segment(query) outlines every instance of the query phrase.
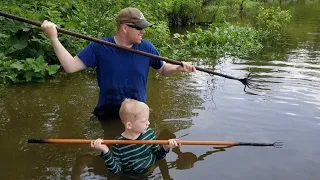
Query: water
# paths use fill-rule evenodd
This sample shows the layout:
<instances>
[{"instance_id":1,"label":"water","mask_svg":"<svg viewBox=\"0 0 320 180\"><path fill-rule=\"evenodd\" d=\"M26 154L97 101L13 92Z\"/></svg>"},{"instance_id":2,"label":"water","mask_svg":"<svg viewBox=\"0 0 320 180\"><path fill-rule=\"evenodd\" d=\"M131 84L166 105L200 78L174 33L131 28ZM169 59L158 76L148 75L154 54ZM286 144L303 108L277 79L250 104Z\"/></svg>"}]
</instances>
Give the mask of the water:
<instances>
[{"instance_id":1,"label":"water","mask_svg":"<svg viewBox=\"0 0 320 180\"><path fill-rule=\"evenodd\" d=\"M254 72L253 77L266 89L256 95L243 92L243 87L240 82L198 72L190 75L179 75L167 78L160 77L153 70L149 78L148 91L148 103L152 110L150 117L151 125L161 137L168 138L175 136L183 140L217 140L253 142L271 142L280 141L284 142L283 148L277 149L270 147L236 147L220 149L209 146L184 146L169 153L165 161L160 161L149 179L226 179L231 180L246 179L250 180L261 179L288 179L295 180L306 179L315 180L320 178L320 149L320 69L320 5L300 5L289 7L294 12L292 24L287 28L286 44L276 44L274 50L267 52L262 56L253 60L230 58L224 58L214 67L216 71L238 77L246 77L249 69ZM11 86L1 91L0 106L0 131L1 153L0 179L107 179L118 179L106 172L97 152L87 145L39 144L27 144L29 138L62 138L89 139L104 136L101 127L90 115L97 101L98 91L94 74L78 73L66 75L44 84L29 84ZM121 131L120 127L112 128Z\"/></svg>"}]
</instances>

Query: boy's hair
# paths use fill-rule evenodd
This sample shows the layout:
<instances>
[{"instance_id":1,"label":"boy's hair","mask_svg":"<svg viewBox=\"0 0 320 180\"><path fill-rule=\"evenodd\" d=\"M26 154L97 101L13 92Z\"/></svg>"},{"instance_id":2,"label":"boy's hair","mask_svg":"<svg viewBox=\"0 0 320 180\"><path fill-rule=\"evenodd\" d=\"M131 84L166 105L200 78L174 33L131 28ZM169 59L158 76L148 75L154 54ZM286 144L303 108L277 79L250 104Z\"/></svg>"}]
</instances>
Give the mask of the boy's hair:
<instances>
[{"instance_id":1,"label":"boy's hair","mask_svg":"<svg viewBox=\"0 0 320 180\"><path fill-rule=\"evenodd\" d=\"M119 115L122 122L124 123L128 121L132 122L135 121L137 116L142 114L145 113L149 113L149 109L148 105L142 102L132 99L130 99L126 98L121 104L120 110L119 111Z\"/></svg>"}]
</instances>

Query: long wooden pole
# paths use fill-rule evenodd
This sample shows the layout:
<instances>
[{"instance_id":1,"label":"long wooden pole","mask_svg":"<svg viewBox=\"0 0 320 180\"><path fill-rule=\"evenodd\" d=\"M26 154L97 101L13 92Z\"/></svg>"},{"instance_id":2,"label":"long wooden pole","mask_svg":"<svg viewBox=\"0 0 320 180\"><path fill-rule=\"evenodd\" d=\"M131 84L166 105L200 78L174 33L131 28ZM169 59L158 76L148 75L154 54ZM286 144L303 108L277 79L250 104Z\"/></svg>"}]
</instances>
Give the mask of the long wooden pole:
<instances>
[{"instance_id":1,"label":"long wooden pole","mask_svg":"<svg viewBox=\"0 0 320 180\"><path fill-rule=\"evenodd\" d=\"M282 142L268 143L264 143L244 142L222 141L193 141L177 140L177 143L183 145L208 145L229 146L272 146L276 147L282 146ZM90 144L90 143L95 140L81 139L30 139L29 138L28 143L40 143L59 144ZM103 140L103 144L168 144L168 140Z\"/></svg>"},{"instance_id":2,"label":"long wooden pole","mask_svg":"<svg viewBox=\"0 0 320 180\"><path fill-rule=\"evenodd\" d=\"M152 54L137 50L129 48L105 41L95 38L87 36L60 28L57 27L57 31L61 33L62 33L76 37L95 42L112 47L117 48L135 53L164 61L169 63L178 65L182 65L182 62L170 59ZM242 79L212 71L207 69L195 66L196 69L207 73L216 75L230 79L232 79L240 81L243 85L247 86L248 84L248 78L244 78ZM24 18L10 14L6 13L0 11L0 16L26 23L34 25L40 27L42 23Z\"/></svg>"}]
</instances>

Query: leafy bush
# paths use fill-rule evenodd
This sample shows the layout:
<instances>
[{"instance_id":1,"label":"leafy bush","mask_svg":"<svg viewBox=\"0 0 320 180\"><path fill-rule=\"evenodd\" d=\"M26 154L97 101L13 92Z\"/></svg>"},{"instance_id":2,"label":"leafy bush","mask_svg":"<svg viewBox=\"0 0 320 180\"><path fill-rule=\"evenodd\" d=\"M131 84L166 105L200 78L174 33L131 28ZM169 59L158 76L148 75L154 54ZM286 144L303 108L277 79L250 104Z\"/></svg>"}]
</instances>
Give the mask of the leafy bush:
<instances>
[{"instance_id":1,"label":"leafy bush","mask_svg":"<svg viewBox=\"0 0 320 180\"><path fill-rule=\"evenodd\" d=\"M174 26L178 26L183 25L181 26L189 25L194 22L194 20L198 14L201 14L202 1L188 0L173 0L169 5L168 4L169 8L168 12L167 12L170 25Z\"/></svg>"},{"instance_id":2,"label":"leafy bush","mask_svg":"<svg viewBox=\"0 0 320 180\"><path fill-rule=\"evenodd\" d=\"M186 35L175 34L175 38L179 41L178 45L180 49L184 49L184 54L188 54L188 57L194 56L209 57L215 57L217 58L226 55L231 55L240 57L245 56L259 52L263 47L259 40L259 32L251 27L242 27L227 23L218 25L213 24L206 30L202 30L201 28L197 28L195 33L188 32Z\"/></svg>"},{"instance_id":3,"label":"leafy bush","mask_svg":"<svg viewBox=\"0 0 320 180\"><path fill-rule=\"evenodd\" d=\"M230 55L240 57L247 57L251 55L258 54L263 49L264 45L269 45L267 44L278 40L281 36L282 29L290 20L291 16L289 11L283 11L279 8L272 8L269 9L261 8L257 19L259 23L257 29L249 26L245 26L233 25L229 23L217 24L211 24L208 29L204 30L196 27L195 32L188 32L184 35L179 34L175 34L175 38L177 43L172 49L180 49L180 52L174 51L176 57L190 58L193 56L205 58L210 57L216 59L226 55Z\"/></svg>"},{"instance_id":4,"label":"leafy bush","mask_svg":"<svg viewBox=\"0 0 320 180\"><path fill-rule=\"evenodd\" d=\"M163 56L172 58L197 57L213 57L217 58L228 54L236 56L247 56L261 51L264 40L274 39L278 37L281 30L280 25L284 25L290 20L290 16L289 12L278 9L262 9L258 17L259 24L257 29L248 26L232 25L228 23L218 24L213 24L206 29L195 28L195 32L188 32L184 35L176 34L172 41L169 29L170 25L177 25L181 26L190 24L196 22L197 18L201 17L206 20L223 22L229 17L237 17L240 0L155 0L153 1L141 0L132 1L122 0L115 1L111 0L94 0L90 1L80 0L76 1L64 0L30 1L30 0L0 1L1 11L7 12L13 14L33 20L41 22L46 19L52 21L62 28L93 37L99 38L107 36L114 35L116 30L115 23L115 17L118 11L125 7L137 7L143 12L145 16L154 26L146 30L145 38L153 42ZM49 76L58 72L59 63L51 46L50 40L46 36L39 27L35 27L30 25L0 17L0 52L1 56L0 61L0 84L6 82L43 81ZM69 52L74 55L86 45L89 43L88 41L60 34L59 39ZM202 15L209 13L208 17L202 17Z\"/></svg>"},{"instance_id":5,"label":"leafy bush","mask_svg":"<svg viewBox=\"0 0 320 180\"><path fill-rule=\"evenodd\" d=\"M24 82L43 82L46 77L51 76L57 72L61 66L57 65L48 65L44 60L42 56L40 56L36 59L30 58L28 58L24 60L16 60L8 59L2 54L0 54L0 77L3 83L7 83L9 82L13 83Z\"/></svg>"},{"instance_id":6,"label":"leafy bush","mask_svg":"<svg viewBox=\"0 0 320 180\"><path fill-rule=\"evenodd\" d=\"M282 28L284 27L290 22L291 16L290 12L287 10L281 10L280 7L272 7L267 9L262 7L260 7L260 11L257 18L257 22L258 26L263 32L263 39L266 40L274 39L276 40L280 37Z\"/></svg>"}]
</instances>

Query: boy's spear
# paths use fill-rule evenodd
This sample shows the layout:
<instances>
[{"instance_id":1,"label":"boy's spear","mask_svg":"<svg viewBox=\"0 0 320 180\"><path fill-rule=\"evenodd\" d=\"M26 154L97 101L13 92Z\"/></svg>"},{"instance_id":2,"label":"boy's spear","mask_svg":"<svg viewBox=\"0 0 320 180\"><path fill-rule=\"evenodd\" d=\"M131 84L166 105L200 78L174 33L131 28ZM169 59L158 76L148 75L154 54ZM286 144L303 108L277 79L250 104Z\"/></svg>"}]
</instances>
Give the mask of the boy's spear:
<instances>
[{"instance_id":1,"label":"boy's spear","mask_svg":"<svg viewBox=\"0 0 320 180\"><path fill-rule=\"evenodd\" d=\"M276 148L281 148L283 144L283 142L266 143L246 142L223 141L193 141L177 140L177 143L183 145L207 145L228 146L272 146ZM39 143L58 144L90 144L90 143L95 140L81 139L30 139L29 138L28 143ZM167 140L103 140L102 144L169 144Z\"/></svg>"}]
</instances>

